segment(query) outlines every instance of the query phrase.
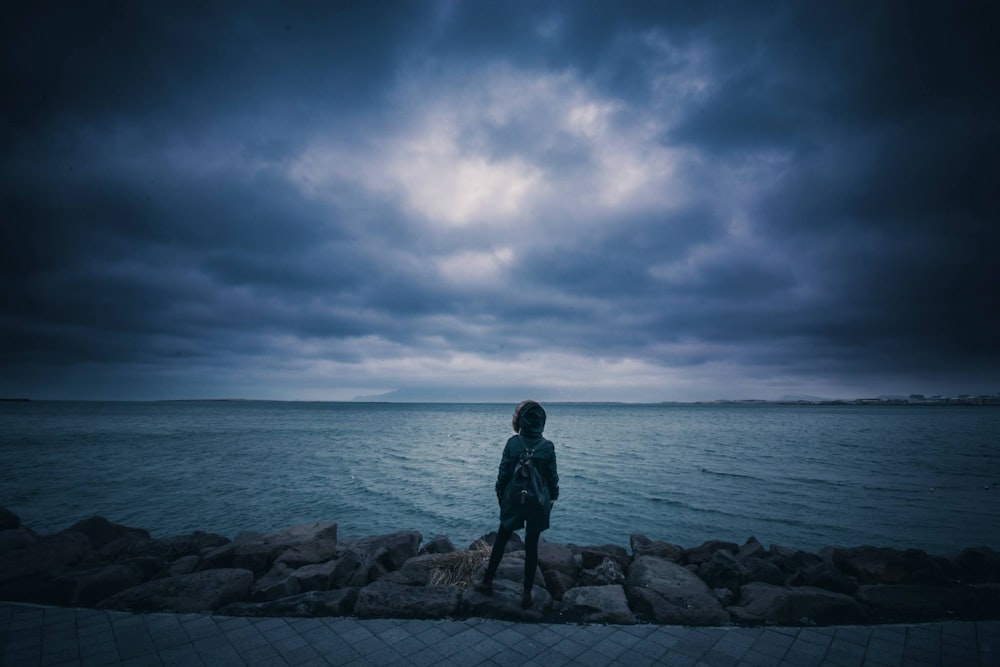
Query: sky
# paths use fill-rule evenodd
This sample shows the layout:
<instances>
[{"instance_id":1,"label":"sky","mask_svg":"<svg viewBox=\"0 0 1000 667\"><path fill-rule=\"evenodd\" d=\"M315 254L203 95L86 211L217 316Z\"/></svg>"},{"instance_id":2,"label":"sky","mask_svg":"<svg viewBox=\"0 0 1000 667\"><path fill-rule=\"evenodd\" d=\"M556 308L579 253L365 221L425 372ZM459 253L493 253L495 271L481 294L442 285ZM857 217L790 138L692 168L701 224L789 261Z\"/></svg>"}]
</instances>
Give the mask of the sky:
<instances>
[{"instance_id":1,"label":"sky","mask_svg":"<svg viewBox=\"0 0 1000 667\"><path fill-rule=\"evenodd\" d=\"M1000 393L1000 202L997 161L1000 154L1000 10L994 2L533 2L447 1L271 3L129 2L19 2L3 10L0 128L0 396L39 399L131 399L236 398L293 400L506 401L680 401Z\"/></svg>"}]
</instances>

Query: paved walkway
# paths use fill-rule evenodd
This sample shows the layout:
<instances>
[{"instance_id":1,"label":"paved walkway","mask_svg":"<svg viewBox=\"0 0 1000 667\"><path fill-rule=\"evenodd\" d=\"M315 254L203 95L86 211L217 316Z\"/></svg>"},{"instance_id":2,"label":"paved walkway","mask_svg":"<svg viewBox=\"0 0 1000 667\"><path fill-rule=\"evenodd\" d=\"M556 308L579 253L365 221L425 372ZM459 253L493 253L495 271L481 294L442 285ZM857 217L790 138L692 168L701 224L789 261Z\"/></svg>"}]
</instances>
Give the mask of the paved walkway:
<instances>
[{"instance_id":1,"label":"paved walkway","mask_svg":"<svg viewBox=\"0 0 1000 667\"><path fill-rule=\"evenodd\" d=\"M12 667L39 665L166 665L214 667L236 665L316 665L481 666L536 665L543 667L615 665L658 665L712 667L747 666L897 666L1000 667L1000 622L951 622L909 625L796 628L698 628L646 625L624 626L521 623L482 619L422 621L393 619L363 620L352 618L251 618L190 614L137 614L85 609L72 609L0 602L0 665Z\"/></svg>"}]
</instances>

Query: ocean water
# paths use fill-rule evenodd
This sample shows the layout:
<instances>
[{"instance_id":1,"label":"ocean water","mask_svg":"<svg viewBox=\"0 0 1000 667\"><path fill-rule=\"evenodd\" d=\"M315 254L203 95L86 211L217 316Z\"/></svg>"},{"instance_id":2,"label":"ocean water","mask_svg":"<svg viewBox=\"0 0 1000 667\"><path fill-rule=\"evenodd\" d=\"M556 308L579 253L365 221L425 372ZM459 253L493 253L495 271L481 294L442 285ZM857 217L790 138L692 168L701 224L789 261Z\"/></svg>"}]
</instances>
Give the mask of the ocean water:
<instances>
[{"instance_id":1,"label":"ocean water","mask_svg":"<svg viewBox=\"0 0 1000 667\"><path fill-rule=\"evenodd\" d=\"M243 530L270 531L300 523L335 519L342 537L359 537L409 529L420 530L425 539L446 534L460 548L495 528L498 518L493 486L514 405L254 402L0 402L0 503L41 534L55 532L93 514L146 530L158 537L203 530L232 537ZM617 544L627 548L632 532L690 547L712 538L741 542L754 535L763 543L815 550L827 545L915 547L943 555L967 546L1000 546L1000 407L547 404L546 436L556 444L562 492L546 540L578 544Z\"/></svg>"}]
</instances>

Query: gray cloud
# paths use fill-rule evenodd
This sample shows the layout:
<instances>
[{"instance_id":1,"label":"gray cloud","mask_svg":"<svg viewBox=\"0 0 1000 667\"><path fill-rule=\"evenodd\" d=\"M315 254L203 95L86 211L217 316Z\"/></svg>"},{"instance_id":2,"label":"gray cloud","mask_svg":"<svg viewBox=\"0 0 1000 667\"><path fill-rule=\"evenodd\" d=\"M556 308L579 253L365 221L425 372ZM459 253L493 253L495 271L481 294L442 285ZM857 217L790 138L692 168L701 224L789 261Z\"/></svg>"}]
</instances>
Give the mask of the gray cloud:
<instances>
[{"instance_id":1,"label":"gray cloud","mask_svg":"<svg viewBox=\"0 0 1000 667\"><path fill-rule=\"evenodd\" d=\"M4 18L2 76L8 99L1 116L0 394L45 398L234 396L337 399L388 393L395 398L514 400L530 390L539 398L648 400L813 394L994 392L999 362L995 300L998 202L990 168L1000 143L995 43L988 31L997 11L988 3L934 6L839 4L458 3L404 2L307 6L52 4L22 6Z\"/></svg>"}]
</instances>

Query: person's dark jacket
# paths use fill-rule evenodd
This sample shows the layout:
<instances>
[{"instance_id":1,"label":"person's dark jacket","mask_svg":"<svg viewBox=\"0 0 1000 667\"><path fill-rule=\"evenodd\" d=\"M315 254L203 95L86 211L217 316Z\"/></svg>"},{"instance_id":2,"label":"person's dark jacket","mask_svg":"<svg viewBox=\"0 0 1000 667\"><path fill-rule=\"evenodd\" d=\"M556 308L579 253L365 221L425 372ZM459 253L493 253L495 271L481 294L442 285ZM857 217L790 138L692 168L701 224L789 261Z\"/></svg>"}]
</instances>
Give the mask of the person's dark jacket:
<instances>
[{"instance_id":1,"label":"person's dark jacket","mask_svg":"<svg viewBox=\"0 0 1000 667\"><path fill-rule=\"evenodd\" d=\"M501 460L495 488L500 506L500 521L503 526L512 530L521 529L526 523L528 532L540 532L549 528L549 520L551 509L551 502L544 503L541 509L529 510L519 503L504 502L505 492L514 474L515 468L525 448L534 449L533 461L548 489L550 502L557 500L559 495L559 480L557 469L555 450L553 443L541 436L539 432L533 433L527 428L522 428L521 434L513 436L506 443Z\"/></svg>"}]
</instances>

